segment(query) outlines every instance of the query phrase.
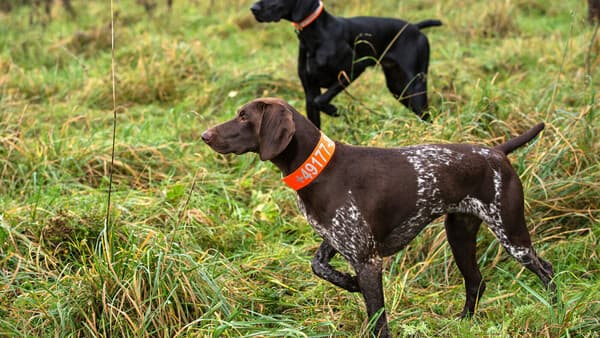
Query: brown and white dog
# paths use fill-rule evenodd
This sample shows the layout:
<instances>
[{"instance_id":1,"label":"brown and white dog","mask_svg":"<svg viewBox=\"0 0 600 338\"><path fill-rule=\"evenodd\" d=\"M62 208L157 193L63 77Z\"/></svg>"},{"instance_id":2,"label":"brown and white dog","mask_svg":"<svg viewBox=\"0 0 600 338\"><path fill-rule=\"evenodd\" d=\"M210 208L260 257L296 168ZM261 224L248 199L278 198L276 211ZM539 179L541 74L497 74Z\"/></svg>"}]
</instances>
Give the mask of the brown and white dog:
<instances>
[{"instance_id":1,"label":"brown and white dog","mask_svg":"<svg viewBox=\"0 0 600 338\"><path fill-rule=\"evenodd\" d=\"M207 130L202 135L202 140L219 154L257 152L261 159L272 161L286 176L283 180L297 191L299 208L323 241L311 264L315 274L348 291L362 293L370 318L384 307L382 283L382 258L396 253L409 243L424 227L439 216L446 215L445 227L455 260L465 280L467 298L461 316L471 315L485 288L476 260L476 235L482 221L486 223L502 245L516 260L536 274L547 288L554 290L552 265L538 256L533 248L524 217L524 200L521 182L506 155L533 139L544 127L543 123L504 143L492 148L469 144L440 144L418 145L389 149L353 146L331 141L309 121L283 100L263 97L241 107L234 119ZM336 270L328 263L337 252L355 269L356 276ZM382 338L390 336L384 310L377 320L374 333Z\"/></svg>"}]
</instances>

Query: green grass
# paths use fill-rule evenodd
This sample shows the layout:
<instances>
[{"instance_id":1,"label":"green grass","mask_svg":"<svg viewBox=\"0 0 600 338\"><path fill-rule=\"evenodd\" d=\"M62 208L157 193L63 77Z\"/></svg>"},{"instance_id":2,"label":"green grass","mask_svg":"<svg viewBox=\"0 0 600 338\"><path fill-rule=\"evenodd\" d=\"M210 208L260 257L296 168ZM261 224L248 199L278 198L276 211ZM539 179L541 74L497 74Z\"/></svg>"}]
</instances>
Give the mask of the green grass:
<instances>
[{"instance_id":1,"label":"green grass","mask_svg":"<svg viewBox=\"0 0 600 338\"><path fill-rule=\"evenodd\" d=\"M250 154L236 157L217 155L200 141L201 131L232 116L239 105L260 96L281 96L303 112L303 92L296 74L297 40L288 23L257 24L247 9L253 1L176 1L170 14L162 0L152 17L133 1L115 1L117 128L110 233L104 233L113 120L109 1L72 1L79 16L72 19L60 5L53 6L51 20L12 0L13 10L0 16L0 336L226 336L364 336L369 332L361 297L339 289L311 274L310 261L320 240L297 211L294 193L281 184L278 169ZM587 11L582 1L509 0L505 1L361 0L325 2L333 14L393 16L413 21L439 17L445 26L426 30L432 49L429 82L432 125L421 123L388 93L379 68L367 72L335 101L343 116L323 119L323 128L330 137L347 143L388 147L426 142L469 142L493 145L543 120L548 126L535 142L511 156L525 187L527 220L538 253L554 264L560 302L552 307L537 278L509 258L486 228L479 233L478 256L488 287L473 320L456 320L464 301L464 288L439 219L401 252L385 261L384 280L387 312L393 334L421 337L540 336L596 336L600 329L600 257L597 242L600 235L600 164L599 117L600 40L585 19ZM336 258L333 265L348 272L348 265Z\"/></svg>"}]
</instances>

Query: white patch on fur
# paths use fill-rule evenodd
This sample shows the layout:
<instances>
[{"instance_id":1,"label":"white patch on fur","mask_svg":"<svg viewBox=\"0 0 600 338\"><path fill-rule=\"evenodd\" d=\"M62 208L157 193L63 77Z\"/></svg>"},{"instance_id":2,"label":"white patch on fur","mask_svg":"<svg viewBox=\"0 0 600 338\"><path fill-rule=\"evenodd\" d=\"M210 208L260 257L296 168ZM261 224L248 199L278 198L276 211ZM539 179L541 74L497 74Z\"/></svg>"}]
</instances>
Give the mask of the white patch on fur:
<instances>
[{"instance_id":1,"label":"white patch on fur","mask_svg":"<svg viewBox=\"0 0 600 338\"><path fill-rule=\"evenodd\" d=\"M481 147L474 147L472 150L472 152L483 156L484 157L490 157L492 156L492 152L490 149Z\"/></svg>"},{"instance_id":2,"label":"white patch on fur","mask_svg":"<svg viewBox=\"0 0 600 338\"><path fill-rule=\"evenodd\" d=\"M477 216L485 222L496 236L502 243L507 243L508 239L502 227L502 221L500 213L501 205L500 198L502 186L500 173L495 170L494 173L494 200L490 203L485 203L478 199L470 196L467 196L455 206L451 206L450 211L473 214Z\"/></svg>"},{"instance_id":3,"label":"white patch on fur","mask_svg":"<svg viewBox=\"0 0 600 338\"><path fill-rule=\"evenodd\" d=\"M316 220L309 214L308 213L304 204L298 195L297 196L297 203L298 207L302 214L307 220L310 225L314 227L313 223L314 224L317 224Z\"/></svg>"},{"instance_id":4,"label":"white patch on fur","mask_svg":"<svg viewBox=\"0 0 600 338\"><path fill-rule=\"evenodd\" d=\"M496 151L493 150L489 148L479 147L474 147L472 151L472 152L480 155L486 158L493 158L497 160L501 160L502 159L502 155Z\"/></svg>"},{"instance_id":5,"label":"white patch on fur","mask_svg":"<svg viewBox=\"0 0 600 338\"><path fill-rule=\"evenodd\" d=\"M501 174L498 170L494 170L494 176L493 180L494 186L494 200L487 204L478 199L468 196L459 202L458 205L450 207L450 211L473 214L477 216L485 222L496 237L500 242L509 252L513 256L522 262L528 256L530 252L529 248L515 246L510 242L504 229L501 214L501 207L502 179Z\"/></svg>"},{"instance_id":6,"label":"white patch on fur","mask_svg":"<svg viewBox=\"0 0 600 338\"><path fill-rule=\"evenodd\" d=\"M522 247L518 247L510 245L505 247L510 253L512 256L516 258L519 262L527 264L531 259L529 258L531 252L530 248Z\"/></svg>"},{"instance_id":7,"label":"white patch on fur","mask_svg":"<svg viewBox=\"0 0 600 338\"><path fill-rule=\"evenodd\" d=\"M454 162L462 160L463 154L454 151L445 147L434 145L424 145L403 148L402 151L415 170L417 181L417 200L416 202L417 214L411 217L406 223L410 228L422 226L423 222L433 214L441 214L445 212L438 187L438 178L439 168L443 166L452 166Z\"/></svg>"},{"instance_id":8,"label":"white patch on fur","mask_svg":"<svg viewBox=\"0 0 600 338\"><path fill-rule=\"evenodd\" d=\"M353 263L376 258L375 241L371 233L370 228L359 209L353 196L350 190L346 202L335 210L335 214L327 224L321 224L311 215L307 211L302 201L298 198L298 206L307 219L309 223L321 237L328 241L331 246L350 262Z\"/></svg>"}]
</instances>

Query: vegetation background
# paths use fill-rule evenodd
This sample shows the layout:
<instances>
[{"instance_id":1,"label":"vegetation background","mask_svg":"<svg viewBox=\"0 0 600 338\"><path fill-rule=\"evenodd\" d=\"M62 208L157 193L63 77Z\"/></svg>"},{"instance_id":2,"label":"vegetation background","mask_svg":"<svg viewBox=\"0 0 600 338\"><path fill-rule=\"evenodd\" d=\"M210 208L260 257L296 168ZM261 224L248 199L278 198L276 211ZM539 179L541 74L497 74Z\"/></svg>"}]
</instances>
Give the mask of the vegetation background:
<instances>
[{"instance_id":1,"label":"vegetation background","mask_svg":"<svg viewBox=\"0 0 600 338\"><path fill-rule=\"evenodd\" d=\"M290 23L258 24L249 13L250 0L175 0L171 11L162 0L149 13L135 0L115 1L116 144L111 220L105 228L113 123L111 64L111 1L72 1L75 17L57 0L47 13L33 1L2 0L0 22L0 336L165 336L363 336L368 330L361 295L344 292L310 273L310 260L320 240L297 211L294 193L283 186L276 168L252 155L220 156L201 143L200 136L204 129L232 117L238 105L265 95L283 97L303 112L303 93L296 73L297 41ZM397 17L412 21L438 17L445 25L426 30L432 49L429 82L433 124L422 123L387 92L380 69L370 70L335 100L342 114L339 118L324 117L323 128L330 137L347 143L388 147L431 142L468 142L495 145L543 120L547 127L534 143L510 156L526 188L526 215L537 252L554 264L561 302L553 307L537 278L507 256L485 226L479 234L479 261L488 286L473 320L456 320L464 301L464 286L446 242L441 218L401 252L386 260L384 280L390 328L394 334L419 337L540 336L597 336L600 331L600 262L597 242L600 235L599 40L583 0L446 0L327 0L325 6L339 16L368 15ZM343 261L335 260L337 268L348 269Z\"/></svg>"}]
</instances>

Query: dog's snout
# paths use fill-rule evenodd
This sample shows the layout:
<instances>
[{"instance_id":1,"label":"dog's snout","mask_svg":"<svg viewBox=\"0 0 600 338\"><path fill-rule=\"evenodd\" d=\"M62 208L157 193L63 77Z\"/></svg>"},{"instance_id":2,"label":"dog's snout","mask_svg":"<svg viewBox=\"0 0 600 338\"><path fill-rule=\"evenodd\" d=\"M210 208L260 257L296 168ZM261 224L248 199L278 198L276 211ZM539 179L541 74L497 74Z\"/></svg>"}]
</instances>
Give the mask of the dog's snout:
<instances>
[{"instance_id":1,"label":"dog's snout","mask_svg":"<svg viewBox=\"0 0 600 338\"><path fill-rule=\"evenodd\" d=\"M210 143L214 136L214 132L213 131L209 129L209 130L204 131L201 136L203 141L208 144Z\"/></svg>"}]
</instances>

